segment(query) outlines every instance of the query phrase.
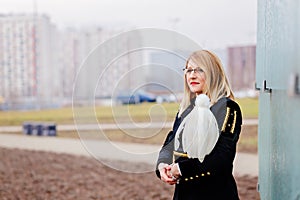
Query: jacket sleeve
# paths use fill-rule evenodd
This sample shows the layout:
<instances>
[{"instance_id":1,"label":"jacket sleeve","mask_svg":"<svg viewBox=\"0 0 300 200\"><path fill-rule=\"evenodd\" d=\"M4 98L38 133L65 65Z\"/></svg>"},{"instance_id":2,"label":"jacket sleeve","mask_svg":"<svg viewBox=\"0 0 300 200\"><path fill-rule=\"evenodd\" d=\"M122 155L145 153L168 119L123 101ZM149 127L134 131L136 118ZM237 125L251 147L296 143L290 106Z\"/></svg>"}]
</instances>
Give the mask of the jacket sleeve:
<instances>
[{"instance_id":1,"label":"jacket sleeve","mask_svg":"<svg viewBox=\"0 0 300 200\"><path fill-rule=\"evenodd\" d=\"M159 154L156 166L156 174L160 179L160 174L158 169L158 165L161 163L171 164L173 162L173 158L174 142L174 135L173 131L170 131L167 136L165 141L159 153Z\"/></svg>"},{"instance_id":2,"label":"jacket sleeve","mask_svg":"<svg viewBox=\"0 0 300 200\"><path fill-rule=\"evenodd\" d=\"M157 162L156 167L156 174L160 179L160 174L158 170L158 166L160 163L164 163L169 164L173 163L173 158L174 144L174 140L176 132L181 120L180 119L178 116L178 112L174 121L173 128L168 134L161 149L159 153Z\"/></svg>"},{"instance_id":3,"label":"jacket sleeve","mask_svg":"<svg viewBox=\"0 0 300 200\"><path fill-rule=\"evenodd\" d=\"M172 157L173 157L174 143L174 136L173 131L170 131L167 136L162 148L161 149L159 153L158 161L157 162L157 166L160 162L161 163L171 164L173 160Z\"/></svg>"},{"instance_id":4,"label":"jacket sleeve","mask_svg":"<svg viewBox=\"0 0 300 200\"><path fill-rule=\"evenodd\" d=\"M178 162L181 172L182 178L189 177L187 178L194 177L212 175L220 175L228 173L232 174L233 163L236 152L236 146L239 136L241 130L242 118L241 112L238 104L231 100L227 100L220 103L216 107L211 110L215 116L219 126L220 134L218 141L213 150L210 154L206 156L202 163L196 158L182 160Z\"/></svg>"}]
</instances>

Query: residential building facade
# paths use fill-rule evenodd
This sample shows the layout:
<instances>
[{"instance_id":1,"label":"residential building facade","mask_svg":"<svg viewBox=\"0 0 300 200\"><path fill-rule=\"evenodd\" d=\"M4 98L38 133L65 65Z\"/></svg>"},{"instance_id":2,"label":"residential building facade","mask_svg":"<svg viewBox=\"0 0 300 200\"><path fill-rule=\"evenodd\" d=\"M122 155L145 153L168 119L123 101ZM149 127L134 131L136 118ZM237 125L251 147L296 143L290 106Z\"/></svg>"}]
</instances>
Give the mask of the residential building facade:
<instances>
[{"instance_id":1,"label":"residential building facade","mask_svg":"<svg viewBox=\"0 0 300 200\"><path fill-rule=\"evenodd\" d=\"M255 85L256 53L256 46L254 45L248 45L250 46L228 47L227 50L227 65L226 69L229 80L234 91L253 90Z\"/></svg>"}]
</instances>

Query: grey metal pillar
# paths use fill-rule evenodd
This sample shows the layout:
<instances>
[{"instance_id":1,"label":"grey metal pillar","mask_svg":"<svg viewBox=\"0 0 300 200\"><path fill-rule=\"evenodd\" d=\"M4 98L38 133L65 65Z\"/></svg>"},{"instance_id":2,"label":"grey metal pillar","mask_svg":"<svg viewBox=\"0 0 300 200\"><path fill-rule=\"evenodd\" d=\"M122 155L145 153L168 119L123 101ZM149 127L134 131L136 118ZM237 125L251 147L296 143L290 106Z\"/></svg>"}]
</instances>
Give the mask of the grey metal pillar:
<instances>
[{"instance_id":1,"label":"grey metal pillar","mask_svg":"<svg viewBox=\"0 0 300 200\"><path fill-rule=\"evenodd\" d=\"M300 199L300 89L299 79L300 71L300 1L298 0L258 0L258 24L257 47L257 54L256 87L260 90L259 105L259 126L258 130L259 136L258 146L259 158L259 192L262 200L279 200Z\"/></svg>"}]
</instances>

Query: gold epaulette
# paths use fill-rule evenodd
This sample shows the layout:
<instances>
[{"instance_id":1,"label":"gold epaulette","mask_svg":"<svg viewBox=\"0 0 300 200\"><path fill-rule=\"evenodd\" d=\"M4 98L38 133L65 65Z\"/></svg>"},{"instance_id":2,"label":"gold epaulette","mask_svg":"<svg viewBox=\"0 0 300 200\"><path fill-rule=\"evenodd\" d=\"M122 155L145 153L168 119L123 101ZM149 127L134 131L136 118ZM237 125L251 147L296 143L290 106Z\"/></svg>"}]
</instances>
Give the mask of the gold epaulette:
<instances>
[{"instance_id":1,"label":"gold epaulette","mask_svg":"<svg viewBox=\"0 0 300 200\"><path fill-rule=\"evenodd\" d=\"M228 107L227 106L226 113L226 114L223 124L221 131L224 132L229 132L233 134L234 133L235 125L236 125L237 111L235 110L233 110Z\"/></svg>"},{"instance_id":2,"label":"gold epaulette","mask_svg":"<svg viewBox=\"0 0 300 200\"><path fill-rule=\"evenodd\" d=\"M182 153L175 151L173 151L174 156L184 157L188 157L188 154L186 153Z\"/></svg>"}]
</instances>

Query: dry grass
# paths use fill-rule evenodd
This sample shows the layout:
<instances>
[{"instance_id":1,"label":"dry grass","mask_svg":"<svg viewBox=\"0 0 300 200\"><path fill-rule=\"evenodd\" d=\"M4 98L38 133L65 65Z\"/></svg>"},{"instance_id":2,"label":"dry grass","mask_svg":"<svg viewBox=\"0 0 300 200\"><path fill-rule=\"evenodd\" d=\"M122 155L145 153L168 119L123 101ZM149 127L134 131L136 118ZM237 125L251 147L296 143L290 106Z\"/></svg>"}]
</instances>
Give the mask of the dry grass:
<instances>
[{"instance_id":1,"label":"dry grass","mask_svg":"<svg viewBox=\"0 0 300 200\"><path fill-rule=\"evenodd\" d=\"M256 125L246 125L248 126L243 126L242 129L240 136L240 138L238 144L238 151L243 152L253 153L257 153L258 148L257 144L258 140L258 126Z\"/></svg>"},{"instance_id":2,"label":"dry grass","mask_svg":"<svg viewBox=\"0 0 300 200\"><path fill-rule=\"evenodd\" d=\"M62 131L58 132L58 136L61 137L74 138L78 138L82 137L86 139L98 139L102 140L107 139L113 141L133 143L162 145L163 142L167 134L170 129L163 129L159 130L153 129L130 129L126 130L106 130L101 133L98 131L88 131L80 132L80 137L76 131ZM257 132L257 125L243 126L237 148L238 152L257 153L257 141L258 137Z\"/></svg>"},{"instance_id":3,"label":"dry grass","mask_svg":"<svg viewBox=\"0 0 300 200\"><path fill-rule=\"evenodd\" d=\"M114 123L116 120L120 122L127 122L132 120L136 122L146 122L151 120L156 121L173 121L179 106L179 103L165 103L161 104L151 103L143 103L136 105L123 105L111 107L109 106L85 107L78 107L74 108L74 114L71 107L48 110L30 111L0 111L0 126L21 125L25 121L41 121L54 122L57 124L74 124L73 113L81 122L86 121L88 124L91 120L95 121L95 116L99 123ZM236 99L242 110L243 118L257 118L258 114L258 99L254 98L247 98L243 99Z\"/></svg>"},{"instance_id":4,"label":"dry grass","mask_svg":"<svg viewBox=\"0 0 300 200\"><path fill-rule=\"evenodd\" d=\"M92 108L76 108L77 113L84 121L85 117L89 124L89 117L94 117L96 116L99 123L131 122L139 122L160 121L173 121L178 109L178 103L165 103L163 104L147 103L135 105L127 105L112 107L104 106ZM81 132L80 136L89 139L100 139L102 140L108 138L109 140L127 142L139 143L156 144L161 145L163 142L169 130L170 129L163 129L159 130L155 129L131 129L127 130L107 130L103 133L96 131L89 131ZM25 111L21 112L14 111L0 112L0 126L16 125L20 125L25 121L51 121L57 124L73 124L74 122L72 108L62 108L61 109L34 111ZM238 151L257 153L257 126L243 126L238 146ZM243 113L243 118L257 118L258 112L258 99L245 98L247 99L237 99ZM58 137L79 138L77 131L58 131Z\"/></svg>"}]
</instances>

